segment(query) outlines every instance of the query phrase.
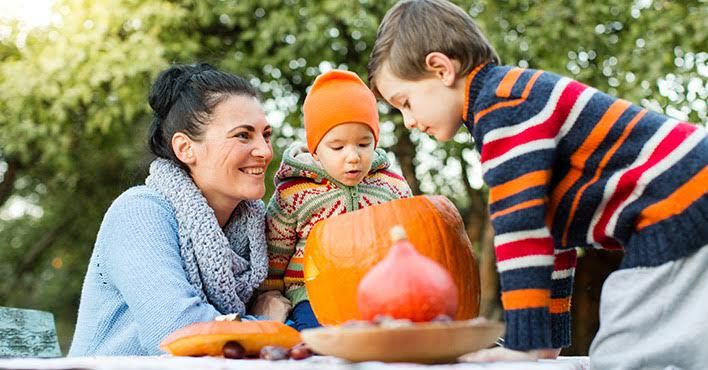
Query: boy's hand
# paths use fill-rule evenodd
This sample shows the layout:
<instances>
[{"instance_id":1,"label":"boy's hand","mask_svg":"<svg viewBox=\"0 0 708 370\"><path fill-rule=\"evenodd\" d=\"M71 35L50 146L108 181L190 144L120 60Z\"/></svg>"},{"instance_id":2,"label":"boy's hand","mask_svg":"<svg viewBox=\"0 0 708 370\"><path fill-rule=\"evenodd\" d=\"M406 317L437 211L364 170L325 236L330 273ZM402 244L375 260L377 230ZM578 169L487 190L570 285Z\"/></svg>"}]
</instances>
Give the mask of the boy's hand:
<instances>
[{"instance_id":1,"label":"boy's hand","mask_svg":"<svg viewBox=\"0 0 708 370\"><path fill-rule=\"evenodd\" d=\"M553 359L557 358L560 352L560 349L544 349L525 351L517 351L501 347L494 347L496 348L484 349L479 351L466 354L460 357L458 361L465 362L486 362L509 361L535 361L539 359Z\"/></svg>"},{"instance_id":2,"label":"boy's hand","mask_svg":"<svg viewBox=\"0 0 708 370\"><path fill-rule=\"evenodd\" d=\"M263 293L258 296L252 310L252 314L265 316L274 321L285 322L292 308L290 301L282 295L280 291L272 290Z\"/></svg>"}]
</instances>

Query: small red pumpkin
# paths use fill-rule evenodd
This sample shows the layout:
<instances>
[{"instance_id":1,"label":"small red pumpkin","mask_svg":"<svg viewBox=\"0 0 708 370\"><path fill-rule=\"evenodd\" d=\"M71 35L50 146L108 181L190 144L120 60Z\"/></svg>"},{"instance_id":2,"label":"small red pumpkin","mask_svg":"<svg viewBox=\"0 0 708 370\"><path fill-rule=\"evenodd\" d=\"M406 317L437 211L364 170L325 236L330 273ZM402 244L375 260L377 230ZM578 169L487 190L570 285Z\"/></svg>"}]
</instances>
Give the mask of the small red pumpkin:
<instances>
[{"instance_id":1,"label":"small red pumpkin","mask_svg":"<svg viewBox=\"0 0 708 370\"><path fill-rule=\"evenodd\" d=\"M391 237L393 244L386 257L377 264L364 276L359 284L357 294L357 302L360 314L364 320L372 320L378 315L387 315L397 319L408 319L415 322L422 322L429 321L440 315L454 316L457 310L458 302L458 295L457 288L449 272L439 264L433 260L420 254L408 240L404 229L400 226L396 226L391 229Z\"/></svg>"},{"instance_id":2,"label":"small red pumpkin","mask_svg":"<svg viewBox=\"0 0 708 370\"><path fill-rule=\"evenodd\" d=\"M476 261L472 253L472 247L459 212L452 202L443 196L415 196L368 207L326 219L317 223L309 233L305 250L304 278L309 299L318 321L324 325L334 325L362 318L357 305L357 289L360 281L367 272L387 255L391 246L390 231L393 226L400 225L405 229L408 237L419 253L439 263L450 273L457 287L458 297L458 308L452 318L459 320L470 319L478 315L480 286Z\"/></svg>"}]
</instances>

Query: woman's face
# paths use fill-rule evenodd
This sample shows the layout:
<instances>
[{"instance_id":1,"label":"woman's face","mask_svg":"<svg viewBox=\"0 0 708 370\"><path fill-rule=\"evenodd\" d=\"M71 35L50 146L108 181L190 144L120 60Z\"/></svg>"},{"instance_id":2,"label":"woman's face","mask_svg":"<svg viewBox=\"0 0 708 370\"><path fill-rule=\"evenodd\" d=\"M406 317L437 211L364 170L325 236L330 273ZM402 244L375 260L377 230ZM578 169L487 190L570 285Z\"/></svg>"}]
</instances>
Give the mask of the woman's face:
<instances>
[{"instance_id":1,"label":"woman's face","mask_svg":"<svg viewBox=\"0 0 708 370\"><path fill-rule=\"evenodd\" d=\"M272 130L266 119L259 101L254 97L242 95L232 95L217 105L212 113L210 122L205 125L201 140L192 142L194 160L189 165L192 178L212 207L235 207L240 201L260 199L265 193L264 177L268 165L272 159L272 149L270 139Z\"/></svg>"}]
</instances>

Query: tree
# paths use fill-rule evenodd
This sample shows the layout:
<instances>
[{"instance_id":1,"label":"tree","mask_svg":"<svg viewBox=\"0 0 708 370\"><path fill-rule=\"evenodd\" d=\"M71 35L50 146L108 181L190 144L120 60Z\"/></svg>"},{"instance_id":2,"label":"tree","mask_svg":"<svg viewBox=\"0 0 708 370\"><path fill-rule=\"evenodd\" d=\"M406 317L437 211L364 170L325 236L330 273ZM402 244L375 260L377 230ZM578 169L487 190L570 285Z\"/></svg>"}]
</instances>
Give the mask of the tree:
<instances>
[{"instance_id":1,"label":"tree","mask_svg":"<svg viewBox=\"0 0 708 370\"><path fill-rule=\"evenodd\" d=\"M366 78L366 65L379 21L394 1L197 0L57 0L55 11L61 19L47 27L27 31L12 23L0 24L0 208L0 296L2 304L45 309L56 313L63 350L68 350L84 272L102 216L112 200L127 187L143 181L149 161L144 138L150 116L146 96L153 77L170 63L210 62L226 70L246 76L260 91L268 117L277 130L273 145L278 155L291 141L302 137L300 108L309 86L319 72L332 67L347 68ZM586 0L517 1L456 1L482 25L505 63L544 69L567 75L640 104L682 118L706 124L706 18L708 14L704 1L605 1L604 5ZM382 146L395 154L402 171L416 193L440 193L448 196L459 207L482 264L484 298L482 312L489 316L499 315L491 232L485 207L487 192L479 176L480 169L467 133L461 131L451 143L437 144L423 134L402 129L400 115L382 104ZM269 169L271 177L279 159L277 155Z\"/></svg>"}]
</instances>

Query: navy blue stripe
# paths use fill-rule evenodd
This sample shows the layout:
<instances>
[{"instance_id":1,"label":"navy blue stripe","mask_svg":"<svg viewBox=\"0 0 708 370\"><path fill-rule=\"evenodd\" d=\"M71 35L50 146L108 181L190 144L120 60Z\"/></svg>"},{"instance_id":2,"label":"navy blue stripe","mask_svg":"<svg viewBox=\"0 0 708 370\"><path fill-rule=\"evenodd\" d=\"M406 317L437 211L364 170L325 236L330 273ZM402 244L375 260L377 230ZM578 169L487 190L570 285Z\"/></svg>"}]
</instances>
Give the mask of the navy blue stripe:
<instances>
[{"instance_id":1,"label":"navy blue stripe","mask_svg":"<svg viewBox=\"0 0 708 370\"><path fill-rule=\"evenodd\" d=\"M534 187L528 188L516 194L502 199L493 203L489 207L489 212L492 213L503 210L522 202L526 201L530 199L535 199L542 198L546 195L547 191L545 186L536 186Z\"/></svg>"},{"instance_id":2,"label":"navy blue stripe","mask_svg":"<svg viewBox=\"0 0 708 370\"><path fill-rule=\"evenodd\" d=\"M572 276L562 279L556 279L552 280L551 287L551 298L563 298L568 297L572 295L573 285L573 277Z\"/></svg>"},{"instance_id":3,"label":"navy blue stripe","mask_svg":"<svg viewBox=\"0 0 708 370\"><path fill-rule=\"evenodd\" d=\"M550 169L553 163L556 152L553 148L549 148L528 153L509 160L488 171L484 174L484 181L491 187L501 184L533 171Z\"/></svg>"},{"instance_id":4,"label":"navy blue stripe","mask_svg":"<svg viewBox=\"0 0 708 370\"><path fill-rule=\"evenodd\" d=\"M533 230L545 227L544 219L546 207L539 205L514 212L501 216L496 217L492 221L495 231L497 235L511 232L527 230Z\"/></svg>"},{"instance_id":5,"label":"navy blue stripe","mask_svg":"<svg viewBox=\"0 0 708 370\"><path fill-rule=\"evenodd\" d=\"M525 69L520 75L513 87L511 91L511 97L518 98L522 96L523 91L531 78L537 71L532 69Z\"/></svg>"},{"instance_id":6,"label":"navy blue stripe","mask_svg":"<svg viewBox=\"0 0 708 370\"><path fill-rule=\"evenodd\" d=\"M588 102L577 117L576 121L568 132L558 144L558 151L567 155L559 157L559 161L569 161L571 153L575 153L591 132L610 106L614 103L615 99L606 94L597 91Z\"/></svg>"},{"instance_id":7,"label":"navy blue stripe","mask_svg":"<svg viewBox=\"0 0 708 370\"><path fill-rule=\"evenodd\" d=\"M551 289L551 275L553 271L553 266L536 266L505 271L500 274L500 282L502 291L508 291L522 289Z\"/></svg>"}]
</instances>

